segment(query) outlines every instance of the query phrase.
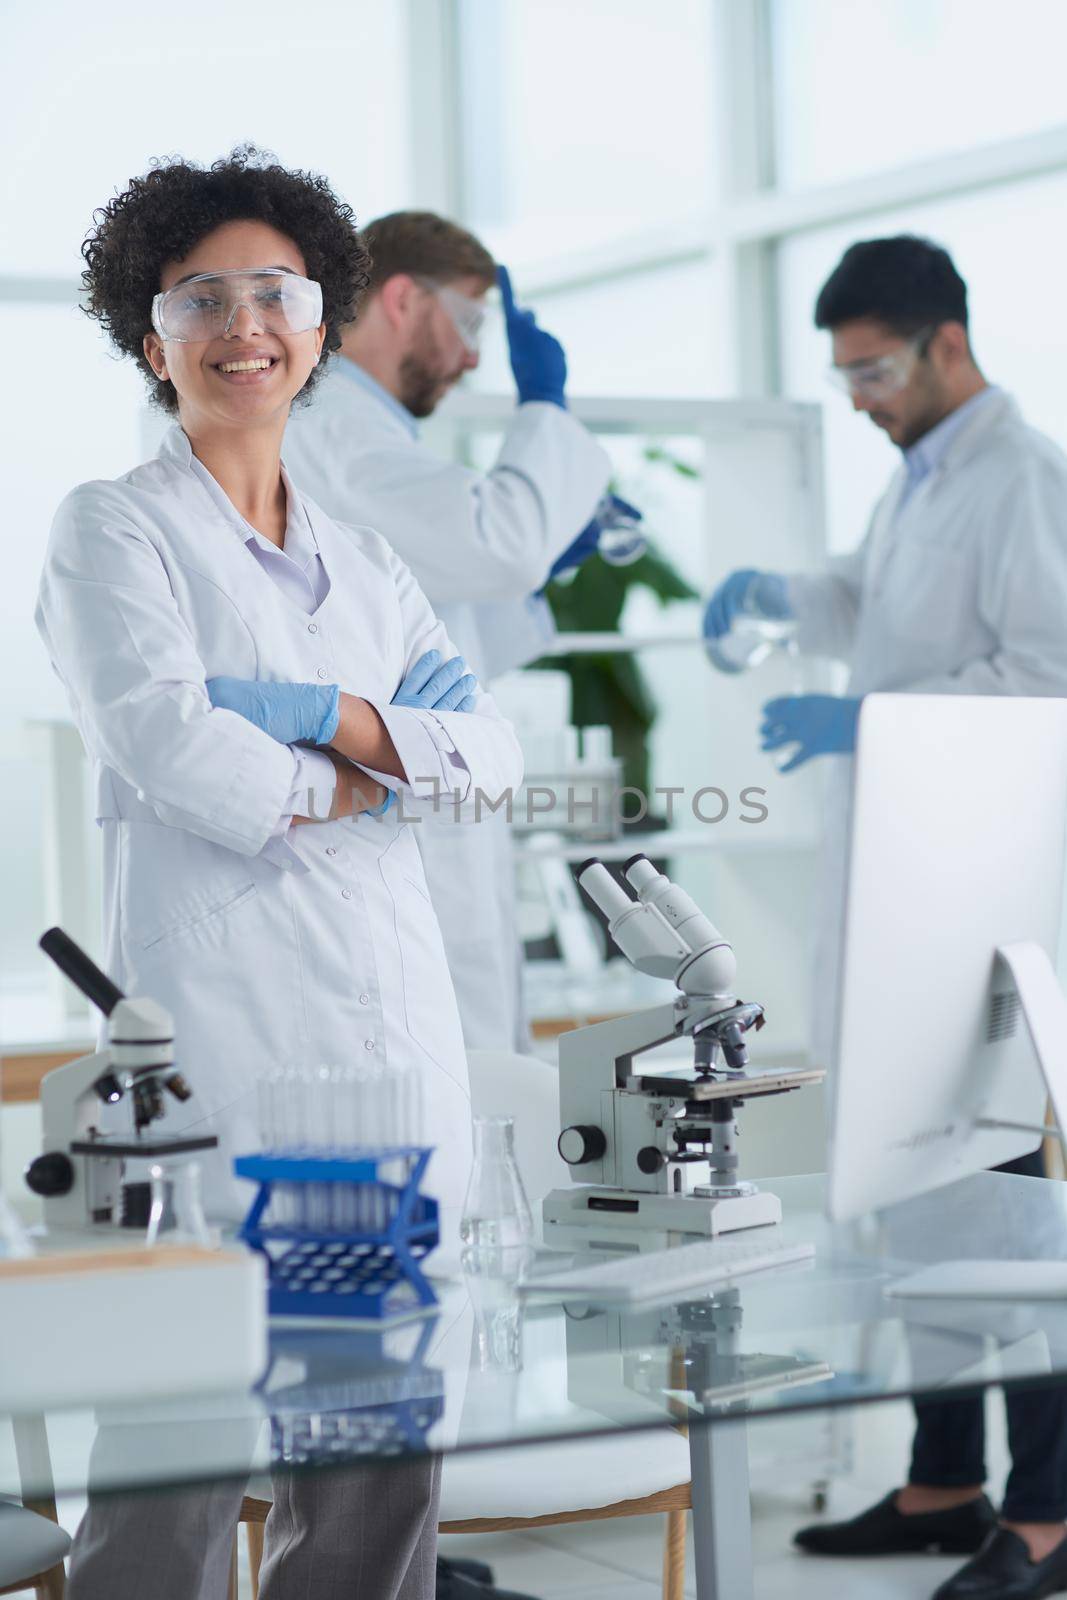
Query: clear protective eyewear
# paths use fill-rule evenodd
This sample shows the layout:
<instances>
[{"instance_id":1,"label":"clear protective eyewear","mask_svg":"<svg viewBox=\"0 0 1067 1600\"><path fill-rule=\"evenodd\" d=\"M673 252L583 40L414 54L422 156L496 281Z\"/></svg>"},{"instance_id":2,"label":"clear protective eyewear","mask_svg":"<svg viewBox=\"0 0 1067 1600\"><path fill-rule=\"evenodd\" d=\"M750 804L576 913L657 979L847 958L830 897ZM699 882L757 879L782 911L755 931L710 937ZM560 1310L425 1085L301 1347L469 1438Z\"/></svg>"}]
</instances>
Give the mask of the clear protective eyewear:
<instances>
[{"instance_id":1,"label":"clear protective eyewear","mask_svg":"<svg viewBox=\"0 0 1067 1600\"><path fill-rule=\"evenodd\" d=\"M238 310L245 306L263 331L280 334L298 334L320 326L322 319L322 293L320 284L280 268L229 269L214 273L199 274L154 297L151 314L152 325L161 340L173 342L202 342L228 334Z\"/></svg>"},{"instance_id":2,"label":"clear protective eyewear","mask_svg":"<svg viewBox=\"0 0 1067 1600\"><path fill-rule=\"evenodd\" d=\"M487 313L486 305L445 284L439 283L429 278L417 277L416 281L438 299L466 350L473 355L478 353Z\"/></svg>"},{"instance_id":3,"label":"clear protective eyewear","mask_svg":"<svg viewBox=\"0 0 1067 1600\"><path fill-rule=\"evenodd\" d=\"M877 358L844 366L831 366L825 375L831 384L854 398L863 398L876 401L890 399L901 391L907 384L917 361L936 329L932 326L922 330L899 349Z\"/></svg>"}]
</instances>

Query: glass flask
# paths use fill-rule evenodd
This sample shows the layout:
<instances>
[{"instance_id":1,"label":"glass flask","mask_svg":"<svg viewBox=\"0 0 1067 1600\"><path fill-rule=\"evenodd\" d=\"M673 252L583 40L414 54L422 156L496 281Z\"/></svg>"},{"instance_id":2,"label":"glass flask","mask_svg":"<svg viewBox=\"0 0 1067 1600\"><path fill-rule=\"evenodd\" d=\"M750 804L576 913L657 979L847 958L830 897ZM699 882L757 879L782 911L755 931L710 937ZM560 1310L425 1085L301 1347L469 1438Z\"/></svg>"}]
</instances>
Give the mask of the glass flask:
<instances>
[{"instance_id":1,"label":"glass flask","mask_svg":"<svg viewBox=\"0 0 1067 1600\"><path fill-rule=\"evenodd\" d=\"M521 1249L529 1245L533 1234L532 1214L515 1158L514 1143L514 1123L512 1117L475 1117L473 1126L474 1144L473 1167L461 1218L460 1233L464 1245L471 1251L491 1251Z\"/></svg>"},{"instance_id":2,"label":"glass flask","mask_svg":"<svg viewBox=\"0 0 1067 1600\"><path fill-rule=\"evenodd\" d=\"M759 666L778 649L784 651L793 666L793 692L803 692L799 677L799 655L795 635L795 624L792 620L772 619L762 615L755 602L754 593L758 574L749 583L737 615L728 633L714 639L706 638L704 642L709 659L717 669L730 675L736 675Z\"/></svg>"},{"instance_id":3,"label":"glass flask","mask_svg":"<svg viewBox=\"0 0 1067 1600\"><path fill-rule=\"evenodd\" d=\"M599 528L597 550L603 560L612 566L627 566L638 560L648 548L648 540L641 521L621 508L609 495L605 495L597 505L594 516Z\"/></svg>"}]
</instances>

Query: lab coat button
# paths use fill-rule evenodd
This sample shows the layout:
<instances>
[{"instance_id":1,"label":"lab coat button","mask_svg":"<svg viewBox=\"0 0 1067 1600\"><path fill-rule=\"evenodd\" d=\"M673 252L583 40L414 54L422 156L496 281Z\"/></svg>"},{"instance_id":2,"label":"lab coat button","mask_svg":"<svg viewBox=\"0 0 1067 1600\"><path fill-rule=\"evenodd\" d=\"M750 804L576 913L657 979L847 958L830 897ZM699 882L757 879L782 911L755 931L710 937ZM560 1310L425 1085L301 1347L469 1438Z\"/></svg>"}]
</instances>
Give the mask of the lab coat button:
<instances>
[{"instance_id":1,"label":"lab coat button","mask_svg":"<svg viewBox=\"0 0 1067 1600\"><path fill-rule=\"evenodd\" d=\"M316 634L318 630L318 625L311 621L308 626L308 632L312 634Z\"/></svg>"},{"instance_id":2,"label":"lab coat button","mask_svg":"<svg viewBox=\"0 0 1067 1600\"><path fill-rule=\"evenodd\" d=\"M325 680L328 676L328 670L324 667L320 667L317 671L317 675L320 680Z\"/></svg>"},{"instance_id":3,"label":"lab coat button","mask_svg":"<svg viewBox=\"0 0 1067 1600\"><path fill-rule=\"evenodd\" d=\"M328 846L325 851L326 855L331 857L336 855L337 852L336 847Z\"/></svg>"},{"instance_id":4,"label":"lab coat button","mask_svg":"<svg viewBox=\"0 0 1067 1600\"><path fill-rule=\"evenodd\" d=\"M349 901L352 897L352 892L349 888L342 889L342 897Z\"/></svg>"},{"instance_id":5,"label":"lab coat button","mask_svg":"<svg viewBox=\"0 0 1067 1600\"><path fill-rule=\"evenodd\" d=\"M369 995L365 993L359 996L359 1002L361 1005L365 1005L369 1004Z\"/></svg>"},{"instance_id":6,"label":"lab coat button","mask_svg":"<svg viewBox=\"0 0 1067 1600\"><path fill-rule=\"evenodd\" d=\"M369 1051L373 1051L375 1047L375 1042L372 1038L365 1041L365 1049Z\"/></svg>"}]
</instances>

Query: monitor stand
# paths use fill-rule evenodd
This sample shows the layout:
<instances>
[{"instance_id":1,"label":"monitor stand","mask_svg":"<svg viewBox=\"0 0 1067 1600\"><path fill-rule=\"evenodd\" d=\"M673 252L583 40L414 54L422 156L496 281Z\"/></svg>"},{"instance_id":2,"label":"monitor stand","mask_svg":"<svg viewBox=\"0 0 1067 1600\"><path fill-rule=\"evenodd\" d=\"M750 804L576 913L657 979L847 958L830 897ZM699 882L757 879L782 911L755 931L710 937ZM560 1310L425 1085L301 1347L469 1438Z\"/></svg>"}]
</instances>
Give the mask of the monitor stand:
<instances>
[{"instance_id":1,"label":"monitor stand","mask_svg":"<svg viewBox=\"0 0 1067 1600\"><path fill-rule=\"evenodd\" d=\"M1003 1128L1057 1137L1067 1144L1063 1131L1067 1128L1067 998L1047 952L1034 941L1019 941L1000 946L995 953L1010 972L1055 1115L1056 1127L991 1119L977 1119L976 1127ZM1067 1298L1067 1263L1055 1260L956 1260L929 1267L889 1285L887 1294L909 1298L968 1298L1013 1300Z\"/></svg>"}]
</instances>

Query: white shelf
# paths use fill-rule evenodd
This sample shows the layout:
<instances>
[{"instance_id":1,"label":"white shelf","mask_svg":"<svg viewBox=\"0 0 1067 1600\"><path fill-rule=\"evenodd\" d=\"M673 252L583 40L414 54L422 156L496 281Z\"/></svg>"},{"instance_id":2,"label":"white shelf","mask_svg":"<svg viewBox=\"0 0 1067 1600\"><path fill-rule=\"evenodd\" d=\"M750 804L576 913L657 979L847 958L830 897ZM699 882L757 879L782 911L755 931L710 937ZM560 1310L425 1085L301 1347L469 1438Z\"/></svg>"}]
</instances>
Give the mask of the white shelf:
<instances>
[{"instance_id":1,"label":"white shelf","mask_svg":"<svg viewBox=\"0 0 1067 1600\"><path fill-rule=\"evenodd\" d=\"M592 429L624 434L735 435L740 431L769 429L779 431L821 427L821 407L816 403L779 399L709 399L636 396L571 396L567 405L572 415ZM470 428L489 426L506 427L516 412L516 396L460 387L454 391L435 414L435 422Z\"/></svg>"},{"instance_id":2,"label":"white shelf","mask_svg":"<svg viewBox=\"0 0 1067 1600\"><path fill-rule=\"evenodd\" d=\"M629 653L651 648L692 648L697 645L703 646L703 639L698 633L675 633L636 634L630 635L612 632L574 632L557 634L544 647L542 655Z\"/></svg>"},{"instance_id":3,"label":"white shelf","mask_svg":"<svg viewBox=\"0 0 1067 1600\"><path fill-rule=\"evenodd\" d=\"M672 829L631 835L615 840L594 841L578 840L571 842L559 837L551 841L537 832L514 836L514 848L520 860L535 862L540 859L561 859L575 863L594 857L604 861L624 861L639 853L660 857L711 850L727 853L745 853L753 851L808 852L816 849L816 841L807 838L782 836L765 839L758 837L761 825L753 824L753 837L716 837L715 824L709 824L701 829Z\"/></svg>"}]
</instances>

